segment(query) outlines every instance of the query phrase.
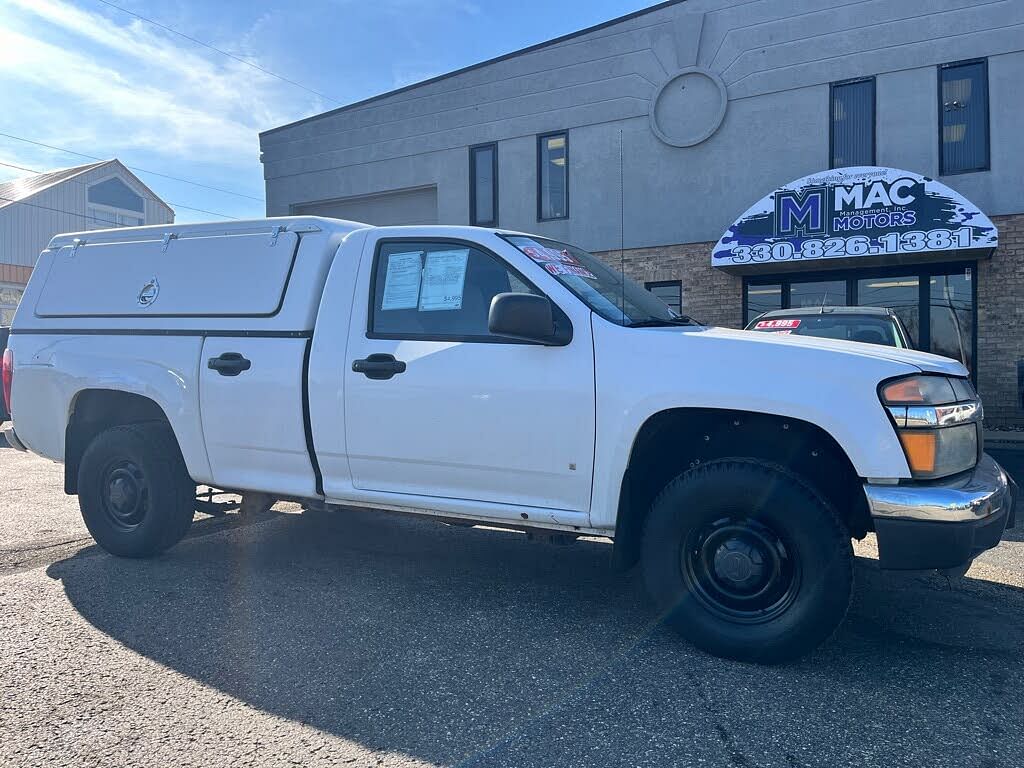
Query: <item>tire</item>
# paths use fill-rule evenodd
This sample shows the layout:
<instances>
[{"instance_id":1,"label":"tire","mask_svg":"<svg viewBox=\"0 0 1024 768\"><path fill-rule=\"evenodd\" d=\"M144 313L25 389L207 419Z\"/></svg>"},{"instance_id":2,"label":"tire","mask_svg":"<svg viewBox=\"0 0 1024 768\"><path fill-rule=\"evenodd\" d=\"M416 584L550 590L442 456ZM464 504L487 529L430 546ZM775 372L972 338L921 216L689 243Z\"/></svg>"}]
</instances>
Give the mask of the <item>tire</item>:
<instances>
[{"instance_id":1,"label":"tire","mask_svg":"<svg viewBox=\"0 0 1024 768\"><path fill-rule=\"evenodd\" d=\"M85 451L80 464L78 483L80 508L87 528L99 546L111 554L122 557L141 558L157 555L180 541L189 529L194 515L195 485L188 475L178 445L168 424L160 422L147 422L113 427L96 436Z\"/></svg>"},{"instance_id":2,"label":"tire","mask_svg":"<svg viewBox=\"0 0 1024 768\"><path fill-rule=\"evenodd\" d=\"M829 638L845 617L852 594L852 548L849 533L831 505L795 475L781 466L745 459L720 459L690 470L673 479L654 500L645 525L642 546L642 569L647 589L667 624L700 648L720 657L760 663L781 663L801 657Z\"/></svg>"}]
</instances>

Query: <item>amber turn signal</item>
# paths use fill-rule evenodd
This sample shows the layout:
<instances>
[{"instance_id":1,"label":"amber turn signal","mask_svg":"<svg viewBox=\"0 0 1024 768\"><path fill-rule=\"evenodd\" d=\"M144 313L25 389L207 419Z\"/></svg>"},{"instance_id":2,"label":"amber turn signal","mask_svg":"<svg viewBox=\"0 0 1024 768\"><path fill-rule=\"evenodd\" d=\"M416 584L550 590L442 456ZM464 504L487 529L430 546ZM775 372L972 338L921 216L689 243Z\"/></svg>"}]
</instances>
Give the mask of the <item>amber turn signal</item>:
<instances>
[{"instance_id":1,"label":"amber turn signal","mask_svg":"<svg viewBox=\"0 0 1024 768\"><path fill-rule=\"evenodd\" d=\"M929 475L935 472L937 444L937 433L932 430L921 430L917 431L903 430L899 432L899 437L904 449L908 463L912 472L916 475L922 474Z\"/></svg>"}]
</instances>

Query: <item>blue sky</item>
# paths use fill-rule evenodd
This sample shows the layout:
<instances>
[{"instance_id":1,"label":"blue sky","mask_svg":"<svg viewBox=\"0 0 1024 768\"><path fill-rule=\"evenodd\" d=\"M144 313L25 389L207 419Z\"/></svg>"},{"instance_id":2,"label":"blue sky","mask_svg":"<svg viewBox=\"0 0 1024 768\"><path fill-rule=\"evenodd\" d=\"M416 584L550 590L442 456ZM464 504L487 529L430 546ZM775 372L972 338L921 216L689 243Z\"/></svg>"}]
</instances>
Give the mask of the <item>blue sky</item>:
<instances>
[{"instance_id":1,"label":"blue sky","mask_svg":"<svg viewBox=\"0 0 1024 768\"><path fill-rule=\"evenodd\" d=\"M258 132L586 27L650 5L655 0L576 0L559 3L540 0L311 0L302 2L221 0L111 0L117 4L324 94L325 99L139 20L97 0L0 0L0 87L6 108L0 112L0 132L100 157L117 157L126 164L263 198L262 168L259 162ZM262 202L138 173L155 192L176 207L178 222L217 218L179 207L185 205L236 217L264 215ZM85 159L0 136L0 162L44 170L81 164ZM0 164L0 181L26 174Z\"/></svg>"}]
</instances>

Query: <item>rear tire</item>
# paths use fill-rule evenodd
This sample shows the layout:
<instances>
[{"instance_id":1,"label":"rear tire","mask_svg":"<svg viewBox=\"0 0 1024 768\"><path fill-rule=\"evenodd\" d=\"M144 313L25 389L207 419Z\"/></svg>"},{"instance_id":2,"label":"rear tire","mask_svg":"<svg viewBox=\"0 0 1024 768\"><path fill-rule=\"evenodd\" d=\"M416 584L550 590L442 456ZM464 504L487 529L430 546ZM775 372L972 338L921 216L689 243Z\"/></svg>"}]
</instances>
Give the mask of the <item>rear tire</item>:
<instances>
[{"instance_id":1,"label":"rear tire","mask_svg":"<svg viewBox=\"0 0 1024 768\"><path fill-rule=\"evenodd\" d=\"M829 503L791 472L782 467L747 459L720 459L690 470L673 479L654 500L645 527L642 545L642 567L647 588L667 624L703 650L722 657L764 663L782 663L803 656L831 636L845 616L852 593L852 550L849 533Z\"/></svg>"},{"instance_id":2,"label":"rear tire","mask_svg":"<svg viewBox=\"0 0 1024 768\"><path fill-rule=\"evenodd\" d=\"M139 558L156 555L180 541L189 529L194 516L195 484L188 475L176 440L169 426L161 422L145 422L114 427L97 435L89 445L80 462L78 482L80 508L87 528L100 547L115 556Z\"/></svg>"}]
</instances>

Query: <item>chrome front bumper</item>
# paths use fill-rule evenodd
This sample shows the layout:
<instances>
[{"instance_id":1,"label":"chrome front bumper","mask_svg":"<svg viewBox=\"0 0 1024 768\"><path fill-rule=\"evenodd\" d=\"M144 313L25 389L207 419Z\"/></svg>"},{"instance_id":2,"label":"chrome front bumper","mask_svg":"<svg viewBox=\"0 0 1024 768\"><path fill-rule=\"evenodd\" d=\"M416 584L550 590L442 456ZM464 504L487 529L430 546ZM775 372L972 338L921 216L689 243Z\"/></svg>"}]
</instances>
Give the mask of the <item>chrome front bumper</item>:
<instances>
[{"instance_id":1,"label":"chrome front bumper","mask_svg":"<svg viewBox=\"0 0 1024 768\"><path fill-rule=\"evenodd\" d=\"M985 453L971 474L948 481L939 481L901 485L883 485L866 483L864 487L871 516L875 518L914 520L937 522L966 522L982 520L996 514L1013 503L1011 482L1005 472L994 459Z\"/></svg>"},{"instance_id":2,"label":"chrome front bumper","mask_svg":"<svg viewBox=\"0 0 1024 768\"><path fill-rule=\"evenodd\" d=\"M865 491L878 543L881 568L915 570L956 568L968 563L980 553L999 544L1005 528L1014 526L1017 485L991 457L985 455L972 472L952 480L901 485L865 484Z\"/></svg>"}]
</instances>

